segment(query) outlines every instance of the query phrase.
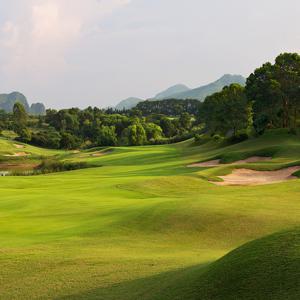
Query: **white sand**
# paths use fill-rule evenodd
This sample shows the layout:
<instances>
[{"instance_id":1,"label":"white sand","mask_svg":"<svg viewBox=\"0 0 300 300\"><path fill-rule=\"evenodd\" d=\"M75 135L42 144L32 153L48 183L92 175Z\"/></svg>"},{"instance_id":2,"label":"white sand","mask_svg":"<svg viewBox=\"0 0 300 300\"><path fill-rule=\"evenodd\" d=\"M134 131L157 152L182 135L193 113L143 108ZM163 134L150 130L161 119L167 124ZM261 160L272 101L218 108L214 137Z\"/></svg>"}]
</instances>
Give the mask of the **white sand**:
<instances>
[{"instance_id":1,"label":"white sand","mask_svg":"<svg viewBox=\"0 0 300 300\"><path fill-rule=\"evenodd\" d=\"M291 175L300 170L300 166L291 167L279 170L273 171L258 171L246 169L235 169L231 174L223 176L218 176L224 180L223 182L213 182L214 184L222 186L239 185L261 185L281 182L293 179L299 178Z\"/></svg>"}]
</instances>

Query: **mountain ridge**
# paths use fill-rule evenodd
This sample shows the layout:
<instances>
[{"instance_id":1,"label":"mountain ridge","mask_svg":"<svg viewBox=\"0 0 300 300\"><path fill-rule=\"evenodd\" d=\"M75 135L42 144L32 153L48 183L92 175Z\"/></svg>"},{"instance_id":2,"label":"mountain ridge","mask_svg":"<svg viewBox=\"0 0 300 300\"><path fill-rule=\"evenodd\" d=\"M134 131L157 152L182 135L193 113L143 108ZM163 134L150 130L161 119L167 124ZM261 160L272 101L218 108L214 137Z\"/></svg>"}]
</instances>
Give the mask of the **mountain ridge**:
<instances>
[{"instance_id":1,"label":"mountain ridge","mask_svg":"<svg viewBox=\"0 0 300 300\"><path fill-rule=\"evenodd\" d=\"M183 84L178 84L170 87L157 94L152 98L148 99L147 100L153 101L157 101L171 99L192 99L202 101L204 101L206 97L214 93L219 92L226 86L235 83L237 83L244 86L247 80L241 75L225 74L215 81L208 84L197 87L192 89ZM146 100L144 99L134 97L130 97L124 100L123 100L116 105L116 109L122 110L123 109L129 109L134 108L137 104Z\"/></svg>"}]
</instances>

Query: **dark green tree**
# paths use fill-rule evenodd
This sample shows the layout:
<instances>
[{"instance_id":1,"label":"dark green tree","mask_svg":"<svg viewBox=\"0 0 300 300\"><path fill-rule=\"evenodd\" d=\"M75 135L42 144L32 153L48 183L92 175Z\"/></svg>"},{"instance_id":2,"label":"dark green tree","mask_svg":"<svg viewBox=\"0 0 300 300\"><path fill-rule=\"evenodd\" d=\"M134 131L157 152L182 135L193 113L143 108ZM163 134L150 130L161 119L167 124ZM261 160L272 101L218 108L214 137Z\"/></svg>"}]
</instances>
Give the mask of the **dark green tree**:
<instances>
[{"instance_id":1,"label":"dark green tree","mask_svg":"<svg viewBox=\"0 0 300 300\"><path fill-rule=\"evenodd\" d=\"M13 109L13 119L14 127L15 131L19 134L21 134L22 130L26 127L27 123L28 117L27 113L24 107L21 103L18 102L14 104Z\"/></svg>"}]
</instances>

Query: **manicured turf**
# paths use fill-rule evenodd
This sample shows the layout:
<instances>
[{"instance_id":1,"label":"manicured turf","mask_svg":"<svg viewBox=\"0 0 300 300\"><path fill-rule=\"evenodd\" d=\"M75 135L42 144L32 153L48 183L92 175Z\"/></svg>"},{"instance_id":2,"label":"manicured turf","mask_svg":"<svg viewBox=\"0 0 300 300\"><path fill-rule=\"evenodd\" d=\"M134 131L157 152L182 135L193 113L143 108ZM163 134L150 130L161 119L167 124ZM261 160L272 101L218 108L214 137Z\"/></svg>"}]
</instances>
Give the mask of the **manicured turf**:
<instances>
[{"instance_id":1,"label":"manicured turf","mask_svg":"<svg viewBox=\"0 0 300 300\"><path fill-rule=\"evenodd\" d=\"M29 177L10 177L0 178L0 282L1 298L6 299L33 299L37 298L78 299L196 299L195 282L199 282L199 292L204 293L200 284L201 274L207 274L210 264L244 243L275 232L295 227L300 224L300 180L294 180L280 184L252 187L218 187L205 180L230 171L234 166L223 166L212 169L186 168L187 164L219 157L227 162L253 155L270 155L274 157L273 161L250 164L253 169L274 169L300 162L300 138L283 132L272 132L260 138L225 147L211 143L198 146L189 141L173 145L121 148L116 148L99 157L92 156L87 152L73 154L58 152L64 159L85 161L100 167L69 172ZM266 295L264 299L272 299ZM42 152L47 151L35 148Z\"/></svg>"}]
</instances>

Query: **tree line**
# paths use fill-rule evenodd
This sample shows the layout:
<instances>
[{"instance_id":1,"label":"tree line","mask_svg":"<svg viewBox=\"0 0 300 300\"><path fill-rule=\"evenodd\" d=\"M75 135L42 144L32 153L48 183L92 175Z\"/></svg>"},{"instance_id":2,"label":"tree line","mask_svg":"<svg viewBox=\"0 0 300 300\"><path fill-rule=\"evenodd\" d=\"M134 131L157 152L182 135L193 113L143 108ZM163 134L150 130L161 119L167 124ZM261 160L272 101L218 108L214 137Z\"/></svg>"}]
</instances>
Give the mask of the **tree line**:
<instances>
[{"instance_id":1,"label":"tree line","mask_svg":"<svg viewBox=\"0 0 300 300\"><path fill-rule=\"evenodd\" d=\"M198 137L204 134L209 137L223 137L238 141L244 139L253 134L263 134L266 129L273 128L289 128L295 132L299 126L300 94L300 56L296 53L285 53L278 56L273 64L268 62L255 70L248 78L245 86L234 84L224 87L222 91L206 97L203 103L196 100L182 100L172 99L160 101L147 101L140 103L134 109L120 111L112 109L102 109L89 107L83 110L76 108L58 110L48 109L45 116L29 116L21 103L16 103L11 114L0 110L0 130L14 130L17 134L20 141L44 147L72 149L82 147L159 144L180 141L194 136Z\"/></svg>"},{"instance_id":2,"label":"tree line","mask_svg":"<svg viewBox=\"0 0 300 300\"><path fill-rule=\"evenodd\" d=\"M145 117L140 111L136 110L127 111L120 112L89 107L83 110L76 108L57 110L50 109L46 111L45 116L29 116L21 103L15 103L12 114L3 112L0 113L0 130L12 130L18 134L18 140L24 142L43 147L69 149L94 147L103 146L136 146L140 145L169 143L187 138L187 136L192 137L194 131L198 130L194 115L184 112L179 113L179 115L172 117L162 114L152 114Z\"/></svg>"},{"instance_id":3,"label":"tree line","mask_svg":"<svg viewBox=\"0 0 300 300\"><path fill-rule=\"evenodd\" d=\"M205 124L207 133L213 135L217 134L223 136L233 136L242 135L246 137L253 131L257 134L262 134L266 129L285 128L289 128L295 131L299 126L300 94L300 56L296 53L285 53L278 56L273 65L269 62L256 69L247 79L245 88L234 83L220 92L207 97L202 105L200 109L200 118Z\"/></svg>"}]
</instances>

